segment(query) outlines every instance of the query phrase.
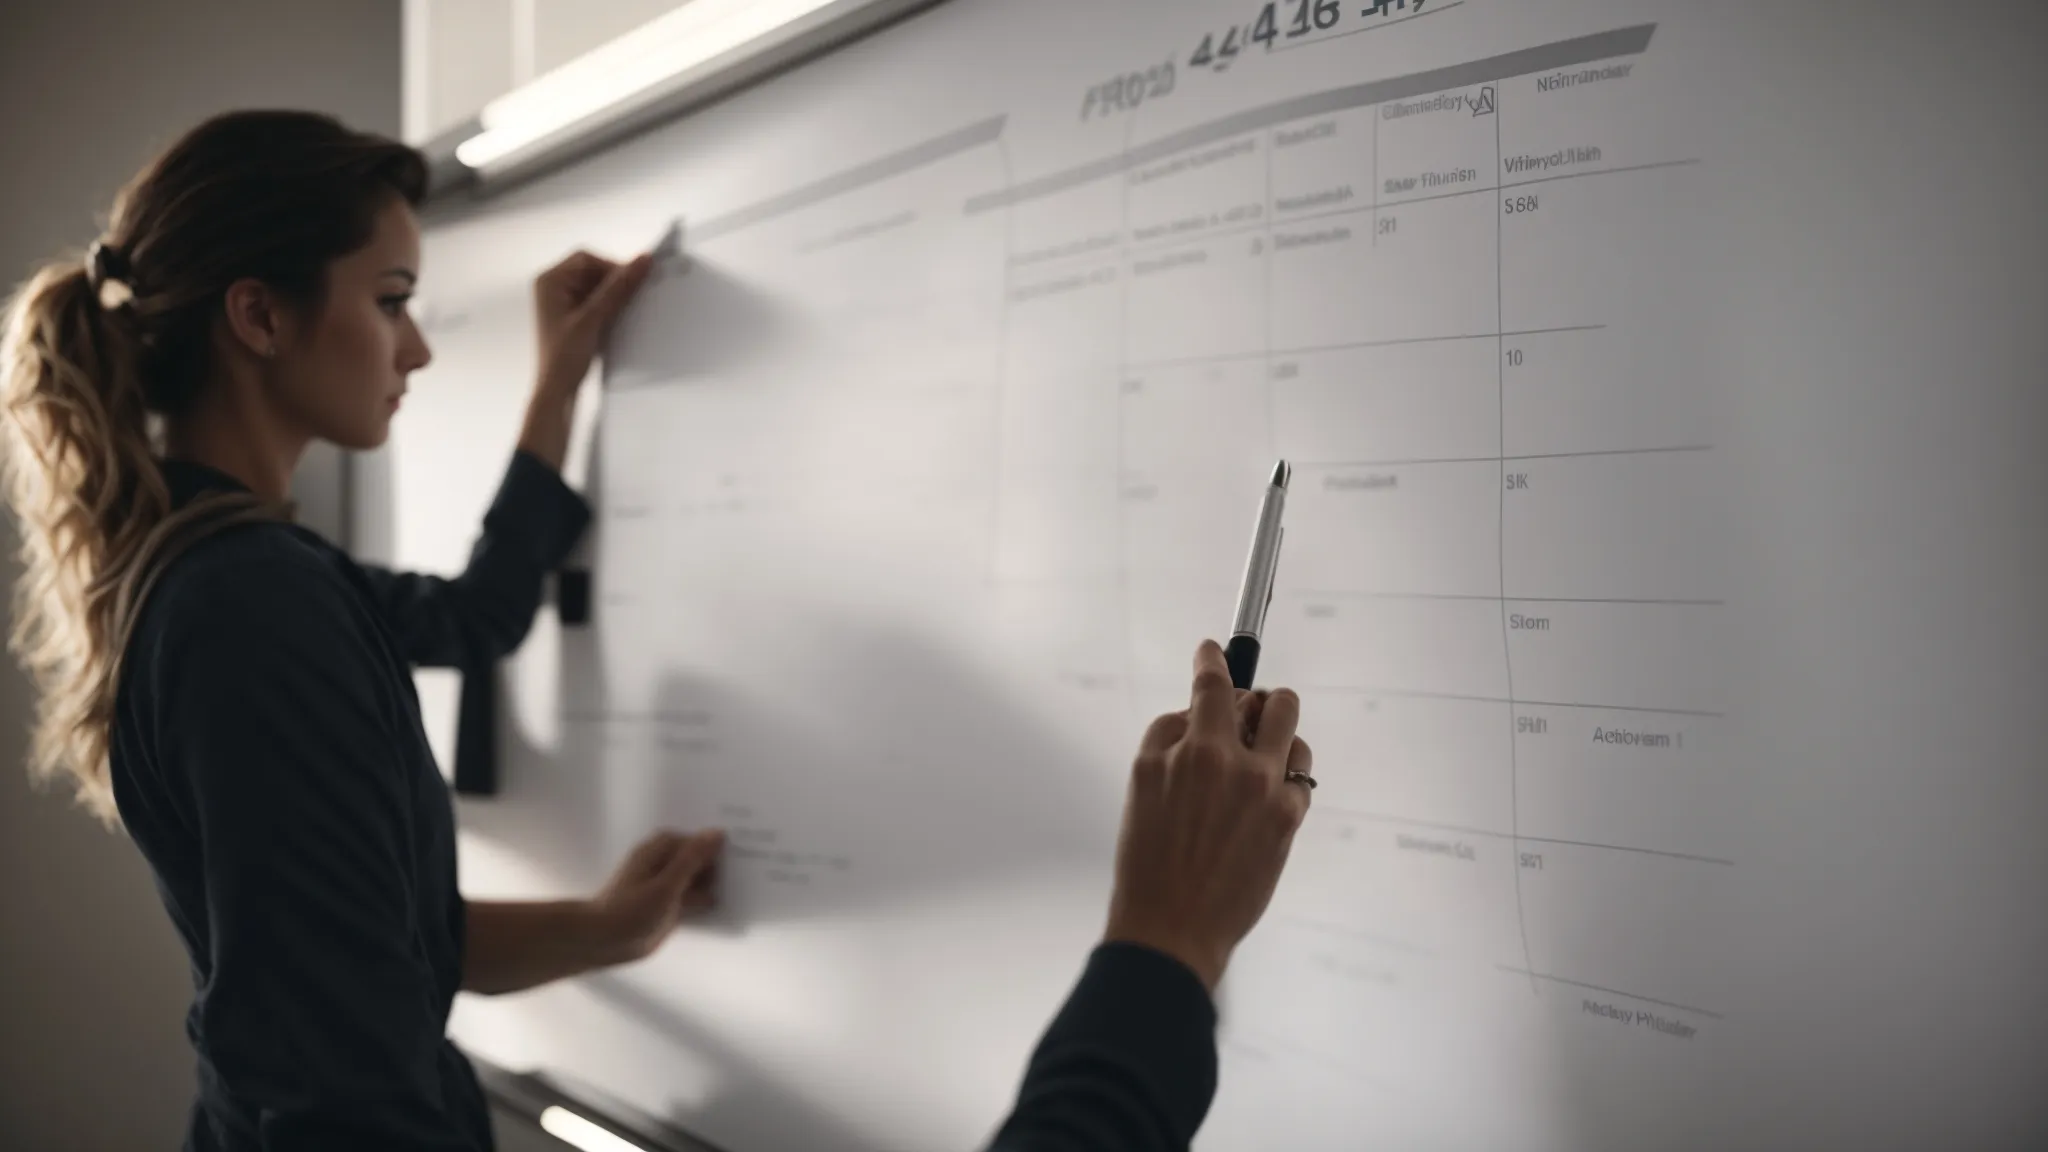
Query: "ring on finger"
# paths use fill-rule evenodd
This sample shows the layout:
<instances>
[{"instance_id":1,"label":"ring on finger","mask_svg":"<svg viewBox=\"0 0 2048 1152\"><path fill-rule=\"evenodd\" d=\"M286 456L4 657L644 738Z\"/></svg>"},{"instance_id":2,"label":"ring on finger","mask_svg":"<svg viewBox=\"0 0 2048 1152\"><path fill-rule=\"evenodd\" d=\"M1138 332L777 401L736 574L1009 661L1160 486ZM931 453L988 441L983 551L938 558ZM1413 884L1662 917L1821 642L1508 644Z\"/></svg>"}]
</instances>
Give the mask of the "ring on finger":
<instances>
[{"instance_id":1,"label":"ring on finger","mask_svg":"<svg viewBox=\"0 0 2048 1152\"><path fill-rule=\"evenodd\" d=\"M1309 773L1297 770L1288 770L1284 777L1284 782L1306 784L1311 791L1316 787L1316 781Z\"/></svg>"}]
</instances>

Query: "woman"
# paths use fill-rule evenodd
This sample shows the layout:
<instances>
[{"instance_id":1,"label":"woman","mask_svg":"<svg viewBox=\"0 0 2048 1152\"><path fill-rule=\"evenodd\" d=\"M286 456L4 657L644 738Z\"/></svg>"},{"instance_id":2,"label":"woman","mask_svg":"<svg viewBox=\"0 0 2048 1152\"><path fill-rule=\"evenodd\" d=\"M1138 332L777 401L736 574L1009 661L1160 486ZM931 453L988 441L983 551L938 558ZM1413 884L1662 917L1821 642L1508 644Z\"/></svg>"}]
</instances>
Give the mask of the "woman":
<instances>
[{"instance_id":1,"label":"woman","mask_svg":"<svg viewBox=\"0 0 2048 1152\"><path fill-rule=\"evenodd\" d=\"M360 451L383 443L411 373L430 358L406 305L419 273L420 155L317 115L266 111L216 117L178 142L123 190L105 235L83 259L50 264L16 294L0 359L11 500L25 537L14 646L42 692L31 765L39 777L69 776L84 803L136 840L189 955L196 989L187 1024L201 1079L184 1146L189 1150L490 1149L482 1092L444 1029L457 990L500 993L643 957L713 895L720 832L651 836L590 900L542 903L467 902L457 891L452 807L421 726L409 669L423 665L481 666L517 647L532 622L544 575L571 549L591 513L559 477L577 391L608 328L647 274L646 258L618 265L580 253L540 276L534 289L541 365L513 457L464 573L450 580L366 568L290 520L287 486L305 446L317 439ZM1135 772L1109 935L1034 1060L1003 1146L1067 1147L1085 1131L1123 1148L1186 1144L1213 1088L1213 1016L1206 993L1270 893L1307 795L1282 772L1307 766L1290 695L1232 694L1214 645L1203 646L1194 703L1148 732Z\"/></svg>"},{"instance_id":2,"label":"woman","mask_svg":"<svg viewBox=\"0 0 2048 1152\"><path fill-rule=\"evenodd\" d=\"M290 520L282 502L301 452L314 438L361 450L383 443L409 374L429 356L405 305L419 269L420 156L317 116L263 113L226 116L199 127L130 183L88 260L48 266L15 299L4 362L11 496L26 539L14 641L42 692L32 763L42 776L70 773L89 807L126 827L153 869L165 904L192 960L196 994L187 1020L202 1084L188 1148L487 1147L486 1111L470 1070L442 1033L457 988L499 993L647 954L684 913L709 901L717 835L656 837L638 847L603 892L585 903L466 903L455 893L453 810L422 734L409 665L478 666L516 647L532 622L544 574L574 541L589 512L559 477L577 389L602 334L645 270L578 255L539 278L536 294L542 366L515 454L466 572L453 581L365 569ZM161 417L161 460L147 424Z\"/></svg>"}]
</instances>

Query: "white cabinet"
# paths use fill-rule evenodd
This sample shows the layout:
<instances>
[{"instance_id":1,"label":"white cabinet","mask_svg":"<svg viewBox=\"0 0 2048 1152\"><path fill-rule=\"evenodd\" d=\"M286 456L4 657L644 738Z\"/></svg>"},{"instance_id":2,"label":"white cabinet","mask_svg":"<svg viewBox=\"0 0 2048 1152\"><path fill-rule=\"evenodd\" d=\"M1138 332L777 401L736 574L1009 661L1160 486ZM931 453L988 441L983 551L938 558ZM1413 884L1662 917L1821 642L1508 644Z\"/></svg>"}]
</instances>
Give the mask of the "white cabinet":
<instances>
[{"instance_id":1,"label":"white cabinet","mask_svg":"<svg viewBox=\"0 0 2048 1152\"><path fill-rule=\"evenodd\" d=\"M477 114L486 103L519 85L681 6L678 0L404 0L404 133L409 142L422 142L458 126Z\"/></svg>"}]
</instances>

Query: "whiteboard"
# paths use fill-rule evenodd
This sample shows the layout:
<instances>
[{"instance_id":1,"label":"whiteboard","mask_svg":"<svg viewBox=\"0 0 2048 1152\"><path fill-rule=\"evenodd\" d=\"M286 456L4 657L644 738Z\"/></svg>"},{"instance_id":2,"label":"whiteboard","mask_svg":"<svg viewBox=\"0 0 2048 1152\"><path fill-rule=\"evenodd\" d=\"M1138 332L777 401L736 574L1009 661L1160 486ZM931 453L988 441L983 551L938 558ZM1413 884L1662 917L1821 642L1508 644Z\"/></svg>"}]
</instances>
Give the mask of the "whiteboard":
<instances>
[{"instance_id":1,"label":"whiteboard","mask_svg":"<svg viewBox=\"0 0 2048 1152\"><path fill-rule=\"evenodd\" d=\"M681 219L686 239L621 327L603 385L592 383L569 472L593 497L594 621L566 631L547 612L508 671L505 794L461 803L463 883L472 897L584 894L654 826L729 828L724 909L641 965L498 1000L462 999L454 1034L480 1056L590 1084L738 1151L972 1148L1007 1111L1026 1055L1100 931L1124 772L1144 720L1181 702L1192 645L1226 628L1263 475L1284 456L1296 475L1262 680L1300 689L1322 785L1273 906L1222 991L1221 1087L1201 1149L1564 1149L2013 1146L2047 1132L2048 776L2034 730L2048 675L2038 466L2044 413L2039 7L1508 0L1277 5L1270 40L1255 2L955 2L512 194L429 219L423 316L436 351L386 452L389 559L458 567L505 458L532 367L526 281L574 245L633 252ZM446 759L453 685L421 676Z\"/></svg>"}]
</instances>

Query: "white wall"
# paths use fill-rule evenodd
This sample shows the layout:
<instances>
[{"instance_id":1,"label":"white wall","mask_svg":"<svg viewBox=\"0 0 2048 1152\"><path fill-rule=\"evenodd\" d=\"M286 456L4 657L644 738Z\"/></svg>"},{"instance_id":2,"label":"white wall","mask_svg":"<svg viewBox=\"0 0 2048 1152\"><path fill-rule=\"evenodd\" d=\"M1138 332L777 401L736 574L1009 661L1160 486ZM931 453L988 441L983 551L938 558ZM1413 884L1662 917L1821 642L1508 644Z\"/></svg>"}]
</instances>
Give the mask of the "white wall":
<instances>
[{"instance_id":1,"label":"white wall","mask_svg":"<svg viewBox=\"0 0 2048 1152\"><path fill-rule=\"evenodd\" d=\"M147 157L203 116L238 105L299 106L334 112L360 127L394 133L400 129L400 0L296 0L287 6L237 0L67 0L6 6L0 49L0 138L0 280L10 284L51 252L92 240L117 188ZM181 1026L190 990L188 966L140 858L131 845L70 808L61 794L35 795L19 767L29 707L25 681L9 661L0 678L0 933L0 1149L128 1150L176 1148L193 1089L192 1059ZM332 533L345 514L339 455L323 451L309 459L298 494L309 523ZM11 586L17 572L10 524L0 575Z\"/></svg>"}]
</instances>

